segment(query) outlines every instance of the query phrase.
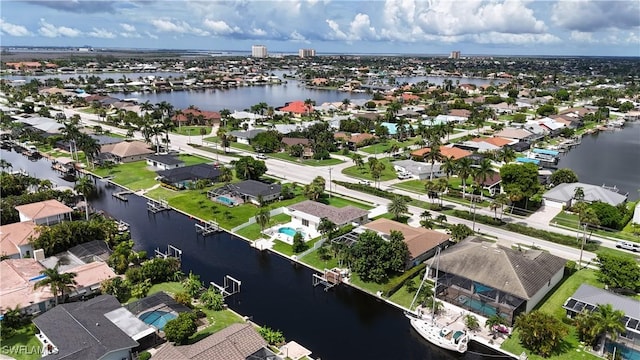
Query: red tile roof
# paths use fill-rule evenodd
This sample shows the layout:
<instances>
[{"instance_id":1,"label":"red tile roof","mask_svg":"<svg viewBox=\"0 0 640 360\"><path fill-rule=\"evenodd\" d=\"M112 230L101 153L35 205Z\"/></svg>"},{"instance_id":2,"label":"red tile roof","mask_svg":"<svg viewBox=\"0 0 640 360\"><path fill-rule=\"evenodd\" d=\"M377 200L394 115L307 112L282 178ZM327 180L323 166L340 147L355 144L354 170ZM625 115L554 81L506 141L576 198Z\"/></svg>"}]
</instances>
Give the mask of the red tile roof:
<instances>
[{"instance_id":1,"label":"red tile roof","mask_svg":"<svg viewBox=\"0 0 640 360\"><path fill-rule=\"evenodd\" d=\"M308 107L303 101L295 101L287 103L286 104L285 106L278 109L279 110L284 112L288 112L300 114L306 114L312 112L313 112L313 106L309 105Z\"/></svg>"},{"instance_id":2,"label":"red tile roof","mask_svg":"<svg viewBox=\"0 0 640 360\"><path fill-rule=\"evenodd\" d=\"M53 199L54 200L49 200L33 203L17 206L15 208L18 212L23 214L30 219L33 220L50 217L55 215L70 214L73 210L67 206L63 204L57 200Z\"/></svg>"},{"instance_id":3,"label":"red tile roof","mask_svg":"<svg viewBox=\"0 0 640 360\"><path fill-rule=\"evenodd\" d=\"M471 155L472 153L468 151L455 147L440 147L440 152L443 157L452 158L455 160ZM419 149L412 152L411 155L417 157L423 157L432 150L428 147L424 147L426 148Z\"/></svg>"},{"instance_id":4,"label":"red tile roof","mask_svg":"<svg viewBox=\"0 0 640 360\"><path fill-rule=\"evenodd\" d=\"M477 137L472 139L472 141L477 142L485 142L494 145L498 147L502 147L513 142L513 140L508 139L499 137L495 137L481 138Z\"/></svg>"},{"instance_id":5,"label":"red tile roof","mask_svg":"<svg viewBox=\"0 0 640 360\"><path fill-rule=\"evenodd\" d=\"M183 122L188 122L191 115L195 120L198 116L202 115L206 123L207 122L220 122L221 118L221 114L219 112L209 111L203 111L199 109L190 108L182 110L182 114L175 115L173 119L174 121Z\"/></svg>"}]
</instances>

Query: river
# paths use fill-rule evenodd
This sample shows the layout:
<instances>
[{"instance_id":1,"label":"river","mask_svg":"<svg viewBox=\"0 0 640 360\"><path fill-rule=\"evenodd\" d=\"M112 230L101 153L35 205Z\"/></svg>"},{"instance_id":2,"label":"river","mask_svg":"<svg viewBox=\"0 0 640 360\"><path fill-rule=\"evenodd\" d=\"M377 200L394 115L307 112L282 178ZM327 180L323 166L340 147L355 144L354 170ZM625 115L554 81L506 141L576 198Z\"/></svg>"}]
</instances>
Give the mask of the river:
<instances>
[{"instance_id":1,"label":"river","mask_svg":"<svg viewBox=\"0 0 640 360\"><path fill-rule=\"evenodd\" d=\"M596 185L616 186L621 194L628 194L628 200L634 201L640 198L640 122L627 122L623 128L618 130L601 132L595 134L583 136L581 144L569 151L561 155L557 164L558 168L571 168L576 174L580 182Z\"/></svg>"},{"instance_id":2,"label":"river","mask_svg":"<svg viewBox=\"0 0 640 360\"><path fill-rule=\"evenodd\" d=\"M136 243L136 250L146 250L150 255L157 248L164 252L170 243L183 251L182 260L184 272L194 271L207 284L211 281L221 284L226 274L242 281L241 292L227 299L230 308L252 319L257 323L281 330L288 340L294 340L313 351L313 358L335 359L497 359L495 352L475 342L471 342L470 350L464 355L450 353L433 346L421 338L410 326L402 311L358 290L345 285L340 285L326 292L320 287L314 288L311 283L313 271L275 254L256 250L243 240L224 232L203 238L195 233L196 220L175 211L167 211L154 214L146 211L146 199L130 194L128 203L112 198L111 193L120 189L114 186L107 189L102 182L97 181L100 192L99 198L91 200L92 206L130 224L131 234ZM2 158L13 164L14 169L24 169L31 175L50 179L58 185L74 185L61 179L52 171L48 160L31 161L18 153L1 150Z\"/></svg>"}]
</instances>

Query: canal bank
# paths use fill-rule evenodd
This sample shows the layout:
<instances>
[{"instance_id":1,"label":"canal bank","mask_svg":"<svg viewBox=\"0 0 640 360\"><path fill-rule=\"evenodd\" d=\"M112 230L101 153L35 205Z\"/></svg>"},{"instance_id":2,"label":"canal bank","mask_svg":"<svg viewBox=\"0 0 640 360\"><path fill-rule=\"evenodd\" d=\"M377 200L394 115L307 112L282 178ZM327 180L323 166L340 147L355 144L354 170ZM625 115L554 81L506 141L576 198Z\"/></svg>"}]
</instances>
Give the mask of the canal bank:
<instances>
[{"instance_id":1,"label":"canal bank","mask_svg":"<svg viewBox=\"0 0 640 360\"><path fill-rule=\"evenodd\" d=\"M444 351L429 344L414 331L400 309L388 305L385 301L351 287L339 286L328 292L312 286L311 281L314 271L273 253L259 251L225 231L204 238L195 232L197 220L187 215L171 210L154 214L146 210L146 198L130 195L127 202L118 201L110 194L120 191L120 187L106 187L105 183L96 181L100 194L98 198L90 201L92 206L128 223L137 249L153 253L155 249L165 250L169 244L182 249L183 272L197 272L205 283L213 282L220 283L225 275L229 275L242 281L242 292L227 299L230 309L247 316L253 321L280 330L287 336L313 351L312 357L326 359L351 359L356 358L389 359L494 359L502 355L474 341L468 353L461 356ZM43 178L50 178L57 176L50 168L50 163L44 159L32 162L22 155L2 152L3 158L12 163L15 168L24 168L31 175ZM57 184L73 187L73 184L54 177ZM378 341L379 346L372 346L373 341Z\"/></svg>"}]
</instances>

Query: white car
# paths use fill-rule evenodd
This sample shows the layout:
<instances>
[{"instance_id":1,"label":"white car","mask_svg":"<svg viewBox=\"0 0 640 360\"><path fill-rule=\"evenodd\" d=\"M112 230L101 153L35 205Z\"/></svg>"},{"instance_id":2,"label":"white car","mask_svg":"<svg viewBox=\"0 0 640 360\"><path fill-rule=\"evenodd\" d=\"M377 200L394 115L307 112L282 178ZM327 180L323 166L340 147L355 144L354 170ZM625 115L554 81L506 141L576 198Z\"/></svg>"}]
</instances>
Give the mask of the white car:
<instances>
[{"instance_id":1,"label":"white car","mask_svg":"<svg viewBox=\"0 0 640 360\"><path fill-rule=\"evenodd\" d=\"M629 250L635 252L640 252L640 244L628 241L619 241L616 243L616 247L619 248Z\"/></svg>"},{"instance_id":2,"label":"white car","mask_svg":"<svg viewBox=\"0 0 640 360\"><path fill-rule=\"evenodd\" d=\"M261 153L260 153L256 155L256 158L262 160L266 160L267 158L267 156L265 154Z\"/></svg>"},{"instance_id":3,"label":"white car","mask_svg":"<svg viewBox=\"0 0 640 360\"><path fill-rule=\"evenodd\" d=\"M412 178L412 174L408 173L398 173L397 176L397 178L402 180L406 179L410 179Z\"/></svg>"},{"instance_id":4,"label":"white car","mask_svg":"<svg viewBox=\"0 0 640 360\"><path fill-rule=\"evenodd\" d=\"M363 185L371 186L371 181L367 180L360 180L359 183Z\"/></svg>"}]
</instances>

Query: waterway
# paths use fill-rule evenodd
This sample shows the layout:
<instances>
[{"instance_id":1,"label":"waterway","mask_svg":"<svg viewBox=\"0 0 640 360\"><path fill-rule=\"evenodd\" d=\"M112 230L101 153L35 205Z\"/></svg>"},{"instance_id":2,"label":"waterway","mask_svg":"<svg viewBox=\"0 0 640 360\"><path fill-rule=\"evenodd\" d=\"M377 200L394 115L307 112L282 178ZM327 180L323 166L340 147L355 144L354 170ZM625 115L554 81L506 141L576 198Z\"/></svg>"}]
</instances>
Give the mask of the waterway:
<instances>
[{"instance_id":1,"label":"waterway","mask_svg":"<svg viewBox=\"0 0 640 360\"><path fill-rule=\"evenodd\" d=\"M640 122L627 122L623 128L611 131L606 131L590 135L585 135L582 139L581 144L560 156L557 166L559 168L571 168L576 174L580 182L596 185L616 186L621 194L628 194L628 200L633 201L640 199Z\"/></svg>"},{"instance_id":2,"label":"waterway","mask_svg":"<svg viewBox=\"0 0 640 360\"><path fill-rule=\"evenodd\" d=\"M252 319L257 323L281 330L289 340L294 340L313 351L313 357L327 359L495 359L499 356L490 349L472 341L469 352L463 355L447 352L431 345L419 336L410 326L402 311L370 295L345 285L340 285L326 292L320 287L314 288L311 283L313 271L275 254L256 250L243 240L224 232L203 238L195 233L196 220L175 211L167 211L154 214L146 211L146 199L130 194L128 203L112 198L111 193L120 189L114 186L107 188L102 182L97 181L101 196L90 201L92 206L130 224L131 234L136 243L136 250L145 250L151 255L156 248L164 252L169 244L181 248L183 269L185 273L193 270L207 284L211 281L221 284L226 274L242 281L241 292L227 299L230 308ZM61 179L52 171L48 160L31 161L19 154L2 150L0 155L12 164L14 169L24 169L33 176L51 179L55 184L69 186L74 185Z\"/></svg>"}]
</instances>

